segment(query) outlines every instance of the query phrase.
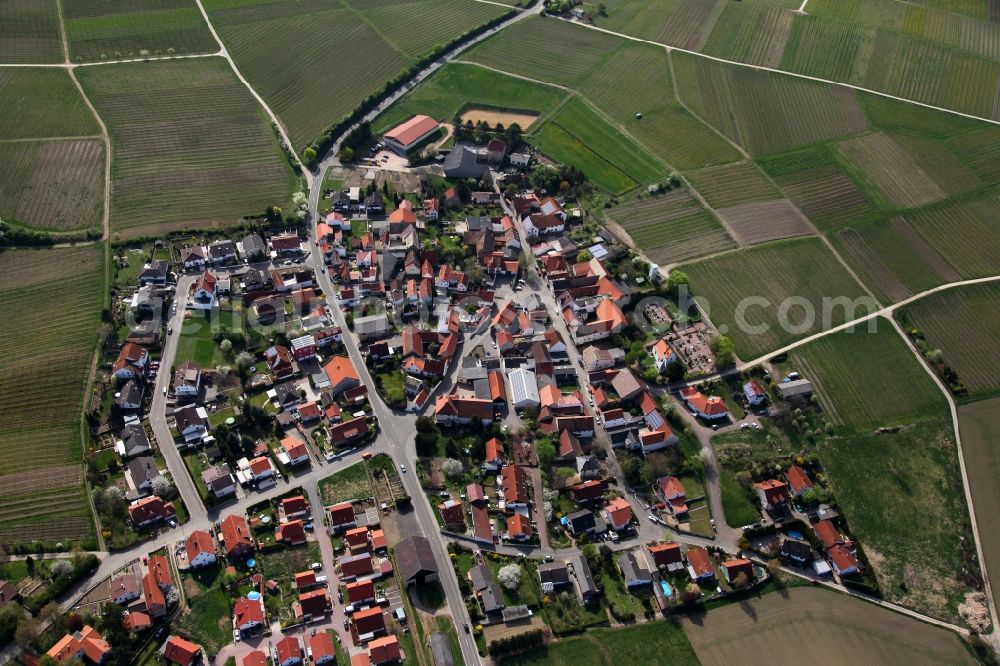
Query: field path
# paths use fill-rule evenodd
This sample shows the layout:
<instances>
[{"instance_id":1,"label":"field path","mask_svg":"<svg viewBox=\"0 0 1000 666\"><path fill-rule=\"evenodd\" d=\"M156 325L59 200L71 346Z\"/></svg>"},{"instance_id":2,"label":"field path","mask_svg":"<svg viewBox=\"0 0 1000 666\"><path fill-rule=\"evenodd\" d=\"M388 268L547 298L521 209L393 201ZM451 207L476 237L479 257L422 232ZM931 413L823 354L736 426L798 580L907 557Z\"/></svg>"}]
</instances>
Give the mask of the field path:
<instances>
[{"instance_id":1,"label":"field path","mask_svg":"<svg viewBox=\"0 0 1000 666\"><path fill-rule=\"evenodd\" d=\"M220 49L216 55L226 59L235 75L266 112L282 138L289 151L298 162L303 163L293 145L283 124L261 96L253 87L240 71L217 32L208 15L201 0L195 0L199 10L213 37L219 45ZM313 187L313 174L308 170L304 168L300 170L308 188Z\"/></svg>"}]
</instances>

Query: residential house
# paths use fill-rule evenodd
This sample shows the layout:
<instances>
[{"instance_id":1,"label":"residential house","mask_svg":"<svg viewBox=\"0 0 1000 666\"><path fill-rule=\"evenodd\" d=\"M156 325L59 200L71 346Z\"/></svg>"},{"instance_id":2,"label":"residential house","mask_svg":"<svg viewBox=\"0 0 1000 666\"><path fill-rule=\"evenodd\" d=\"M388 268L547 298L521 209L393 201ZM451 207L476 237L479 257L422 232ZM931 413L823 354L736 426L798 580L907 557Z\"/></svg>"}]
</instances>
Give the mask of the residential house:
<instances>
[{"instance_id":1,"label":"residential house","mask_svg":"<svg viewBox=\"0 0 1000 666\"><path fill-rule=\"evenodd\" d=\"M125 464L125 478L133 497L148 495L152 490L152 482L161 475L153 456L138 456Z\"/></svg>"},{"instance_id":2,"label":"residential house","mask_svg":"<svg viewBox=\"0 0 1000 666\"><path fill-rule=\"evenodd\" d=\"M513 541L527 541L531 539L533 533L530 518L523 514L519 513L515 513L507 519L508 538Z\"/></svg>"},{"instance_id":3,"label":"residential house","mask_svg":"<svg viewBox=\"0 0 1000 666\"><path fill-rule=\"evenodd\" d=\"M168 593L174 587L169 563L166 557L159 555L150 555L147 566L149 574L158 586L164 593Z\"/></svg>"},{"instance_id":4,"label":"residential house","mask_svg":"<svg viewBox=\"0 0 1000 666\"><path fill-rule=\"evenodd\" d=\"M630 526L633 516L633 512L630 503L622 497L614 497L605 507L605 513L609 526L615 530L621 530Z\"/></svg>"},{"instance_id":5,"label":"residential house","mask_svg":"<svg viewBox=\"0 0 1000 666\"><path fill-rule=\"evenodd\" d=\"M477 564L469 570L468 577L477 598L483 610L488 616L504 609L504 598L500 588L486 564Z\"/></svg>"},{"instance_id":6,"label":"residential house","mask_svg":"<svg viewBox=\"0 0 1000 666\"><path fill-rule=\"evenodd\" d=\"M820 521L813 525L813 529L816 535L823 544L825 548L829 549L839 545L850 545L850 541L844 537L831 520L828 519Z\"/></svg>"},{"instance_id":7,"label":"residential house","mask_svg":"<svg viewBox=\"0 0 1000 666\"><path fill-rule=\"evenodd\" d=\"M201 369L197 364L192 361L186 361L177 367L174 375L173 384L173 391L179 400L184 399L197 397L200 391Z\"/></svg>"},{"instance_id":8,"label":"residential house","mask_svg":"<svg viewBox=\"0 0 1000 666\"><path fill-rule=\"evenodd\" d=\"M679 361L677 355L668 344L665 339L660 339L652 346L652 354L656 366L661 373L666 372L669 366Z\"/></svg>"},{"instance_id":9,"label":"residential house","mask_svg":"<svg viewBox=\"0 0 1000 666\"><path fill-rule=\"evenodd\" d=\"M575 589L581 602L588 605L594 601L600 599L600 592L597 587L591 571L586 559L579 550L574 549L567 555L572 569L572 575Z\"/></svg>"},{"instance_id":10,"label":"residential house","mask_svg":"<svg viewBox=\"0 0 1000 666\"><path fill-rule=\"evenodd\" d=\"M208 432L207 413L204 408L196 407L192 405L175 411L174 416L177 430L186 443L200 442Z\"/></svg>"},{"instance_id":11,"label":"residential house","mask_svg":"<svg viewBox=\"0 0 1000 666\"><path fill-rule=\"evenodd\" d=\"M712 421L716 420L729 418L729 412L724 401L719 396L706 396L692 387L688 386L681 390L681 396L693 413L701 418Z\"/></svg>"},{"instance_id":12,"label":"residential house","mask_svg":"<svg viewBox=\"0 0 1000 666\"><path fill-rule=\"evenodd\" d=\"M492 438L486 442L485 449L485 458L481 466L484 471L497 471L505 464L505 453L503 443L497 438Z\"/></svg>"},{"instance_id":13,"label":"residential house","mask_svg":"<svg viewBox=\"0 0 1000 666\"><path fill-rule=\"evenodd\" d=\"M112 367L112 374L119 379L131 379L137 377L141 377L144 372L149 360L149 355L147 350L132 342L126 342L122 347L117 358Z\"/></svg>"},{"instance_id":14,"label":"residential house","mask_svg":"<svg viewBox=\"0 0 1000 666\"><path fill-rule=\"evenodd\" d=\"M529 506L530 501L527 482L527 475L523 468L517 465L507 465L501 471L501 490L505 508L512 509Z\"/></svg>"},{"instance_id":15,"label":"residential house","mask_svg":"<svg viewBox=\"0 0 1000 666\"><path fill-rule=\"evenodd\" d=\"M309 505L304 496L299 495L281 499L281 510L286 520L301 519L308 520L309 514Z\"/></svg>"},{"instance_id":16,"label":"residential house","mask_svg":"<svg viewBox=\"0 0 1000 666\"><path fill-rule=\"evenodd\" d=\"M485 423L493 420L493 402L488 400L473 398L463 398L456 395L443 395L437 397L435 407L435 420L439 423L456 423L465 425L470 424L477 418Z\"/></svg>"},{"instance_id":17,"label":"residential house","mask_svg":"<svg viewBox=\"0 0 1000 666\"><path fill-rule=\"evenodd\" d=\"M471 514L473 530L472 535L473 540L477 541L483 544L490 545L494 544L494 536L493 529L487 508L483 504L483 500L471 506Z\"/></svg>"},{"instance_id":18,"label":"residential house","mask_svg":"<svg viewBox=\"0 0 1000 666\"><path fill-rule=\"evenodd\" d=\"M139 581L130 570L129 572L112 578L110 582L110 594L109 598L117 604L121 605L125 605L139 598L141 589Z\"/></svg>"},{"instance_id":19,"label":"residential house","mask_svg":"<svg viewBox=\"0 0 1000 666\"><path fill-rule=\"evenodd\" d=\"M573 584L570 577L569 567L566 562L560 561L555 561L538 565L537 569L543 593L550 594Z\"/></svg>"},{"instance_id":20,"label":"residential house","mask_svg":"<svg viewBox=\"0 0 1000 666\"><path fill-rule=\"evenodd\" d=\"M834 571L841 577L848 576L859 573L862 569L861 563L853 552L847 546L838 544L827 549L827 555Z\"/></svg>"},{"instance_id":21,"label":"residential house","mask_svg":"<svg viewBox=\"0 0 1000 666\"><path fill-rule=\"evenodd\" d=\"M669 572L675 572L684 569L683 557L679 543L666 542L664 543L650 544L647 548L653 560L654 567L663 567Z\"/></svg>"},{"instance_id":22,"label":"residential house","mask_svg":"<svg viewBox=\"0 0 1000 666\"><path fill-rule=\"evenodd\" d=\"M793 496L797 498L813 488L813 483L806 471L797 465L791 465L786 473L786 477Z\"/></svg>"},{"instance_id":23,"label":"residential house","mask_svg":"<svg viewBox=\"0 0 1000 666\"><path fill-rule=\"evenodd\" d=\"M359 576L365 576L371 574L374 570L374 563L372 557L368 552L342 556L338 561L338 565L341 571L341 577L345 579L349 578L353 579Z\"/></svg>"},{"instance_id":24,"label":"residential house","mask_svg":"<svg viewBox=\"0 0 1000 666\"><path fill-rule=\"evenodd\" d=\"M749 560L740 558L723 561L720 565L724 576L727 582L731 584L736 584L736 582L741 576L745 577L745 585L753 582L754 578L753 564Z\"/></svg>"},{"instance_id":25,"label":"residential house","mask_svg":"<svg viewBox=\"0 0 1000 666\"><path fill-rule=\"evenodd\" d=\"M305 442L296 437L286 437L281 440L281 446L284 454L287 458L287 462L282 461L284 464L294 466L309 462L309 454Z\"/></svg>"},{"instance_id":26,"label":"residential house","mask_svg":"<svg viewBox=\"0 0 1000 666\"><path fill-rule=\"evenodd\" d=\"M190 271L195 270L204 270L207 264L207 252L205 248L198 246L181 248L180 253L181 262L186 270Z\"/></svg>"},{"instance_id":27,"label":"residential house","mask_svg":"<svg viewBox=\"0 0 1000 666\"><path fill-rule=\"evenodd\" d=\"M262 600L258 598L252 600L245 597L240 597L235 601L233 612L233 618L234 628L243 633L249 632L264 625L265 619L265 614Z\"/></svg>"},{"instance_id":28,"label":"residential house","mask_svg":"<svg viewBox=\"0 0 1000 666\"><path fill-rule=\"evenodd\" d=\"M698 546L692 546L687 551L686 555L688 563L688 572L691 579L695 581L707 581L715 579L715 573L710 556L705 548Z\"/></svg>"},{"instance_id":29,"label":"residential house","mask_svg":"<svg viewBox=\"0 0 1000 666\"><path fill-rule=\"evenodd\" d=\"M334 664L336 660L336 649L334 639L332 634L326 631L320 631L308 637L308 644L314 666L321 666L325 664Z\"/></svg>"},{"instance_id":30,"label":"residential house","mask_svg":"<svg viewBox=\"0 0 1000 666\"><path fill-rule=\"evenodd\" d=\"M812 548L807 542L788 538L782 540L779 552L779 556L783 559L790 562L796 566L803 567L811 563L815 558Z\"/></svg>"},{"instance_id":31,"label":"residential house","mask_svg":"<svg viewBox=\"0 0 1000 666\"><path fill-rule=\"evenodd\" d=\"M363 641L369 639L386 632L385 622L382 609L378 606L353 613L352 619L357 635Z\"/></svg>"},{"instance_id":32,"label":"residential house","mask_svg":"<svg viewBox=\"0 0 1000 666\"><path fill-rule=\"evenodd\" d=\"M275 541L282 542L289 545L298 545L306 542L306 535L303 520L294 520L281 524L275 529Z\"/></svg>"},{"instance_id":33,"label":"residential house","mask_svg":"<svg viewBox=\"0 0 1000 666\"><path fill-rule=\"evenodd\" d=\"M581 503L590 502L601 499L604 493L607 489L607 482L599 479L592 479L576 485L571 488L571 493L573 498L576 503Z\"/></svg>"},{"instance_id":34,"label":"residential house","mask_svg":"<svg viewBox=\"0 0 1000 666\"><path fill-rule=\"evenodd\" d=\"M514 408L520 410L531 408L537 409L540 403L537 380L534 372L523 368L518 368L508 373L508 379L511 391L511 403Z\"/></svg>"},{"instance_id":35,"label":"residential house","mask_svg":"<svg viewBox=\"0 0 1000 666\"><path fill-rule=\"evenodd\" d=\"M603 349L591 345L584 348L582 352L582 357L585 369L592 372L613 367L624 360L625 353L619 348Z\"/></svg>"},{"instance_id":36,"label":"residential house","mask_svg":"<svg viewBox=\"0 0 1000 666\"><path fill-rule=\"evenodd\" d=\"M221 499L235 495L236 485L235 480L231 469L227 463L221 463L201 472L201 477L210 493L217 499Z\"/></svg>"},{"instance_id":37,"label":"residential house","mask_svg":"<svg viewBox=\"0 0 1000 666\"><path fill-rule=\"evenodd\" d=\"M600 478L602 474L599 460L593 455L589 455L576 458L576 464L577 472L581 479L588 480Z\"/></svg>"},{"instance_id":38,"label":"residential house","mask_svg":"<svg viewBox=\"0 0 1000 666\"><path fill-rule=\"evenodd\" d=\"M195 281L191 288L191 296L188 303L188 308L199 310L210 310L214 308L218 305L218 278L208 271L204 271Z\"/></svg>"},{"instance_id":39,"label":"residential house","mask_svg":"<svg viewBox=\"0 0 1000 666\"><path fill-rule=\"evenodd\" d=\"M276 234L272 235L270 239L271 250L276 256L281 257L297 256L303 253L301 245L301 241L297 233L293 232L285 232L287 233Z\"/></svg>"},{"instance_id":40,"label":"residential house","mask_svg":"<svg viewBox=\"0 0 1000 666\"><path fill-rule=\"evenodd\" d=\"M226 239L220 239L209 244L208 249L209 256L212 264L216 266L221 266L230 264L237 260L237 250L236 245L233 241Z\"/></svg>"},{"instance_id":41,"label":"residential house","mask_svg":"<svg viewBox=\"0 0 1000 666\"><path fill-rule=\"evenodd\" d=\"M329 426L328 431L331 444L336 447L340 447L348 445L357 441L366 436L369 432L369 425L367 420L363 415L338 424L333 424Z\"/></svg>"},{"instance_id":42,"label":"residential house","mask_svg":"<svg viewBox=\"0 0 1000 666\"><path fill-rule=\"evenodd\" d=\"M182 666L189 666L200 662L203 652L202 647L178 636L170 635L161 647L159 652L161 656L165 661Z\"/></svg>"},{"instance_id":43,"label":"residential house","mask_svg":"<svg viewBox=\"0 0 1000 666\"><path fill-rule=\"evenodd\" d=\"M84 625L80 630L63 636L46 652L46 656L60 664L76 659L81 660L85 658L89 662L95 664L102 664L111 654L112 648L98 631L89 625Z\"/></svg>"},{"instance_id":44,"label":"residential house","mask_svg":"<svg viewBox=\"0 0 1000 666\"><path fill-rule=\"evenodd\" d=\"M304 655L300 641L300 639L294 636L285 636L275 644L276 666L298 666L302 664Z\"/></svg>"},{"instance_id":45,"label":"residential house","mask_svg":"<svg viewBox=\"0 0 1000 666\"><path fill-rule=\"evenodd\" d=\"M588 510L580 510L566 516L566 521L565 525L572 535L576 535L586 533L595 533L603 531L599 528L595 514Z\"/></svg>"},{"instance_id":46,"label":"residential house","mask_svg":"<svg viewBox=\"0 0 1000 666\"><path fill-rule=\"evenodd\" d=\"M752 407L759 407L765 404L767 399L767 392L761 384L755 380L752 380L743 384L742 389L745 398L748 404Z\"/></svg>"},{"instance_id":47,"label":"residential house","mask_svg":"<svg viewBox=\"0 0 1000 666\"><path fill-rule=\"evenodd\" d=\"M638 397L644 392L646 388L645 384L638 379L630 369L623 369L616 374L611 383L612 387L622 401L626 402Z\"/></svg>"},{"instance_id":48,"label":"residential house","mask_svg":"<svg viewBox=\"0 0 1000 666\"><path fill-rule=\"evenodd\" d=\"M139 410L142 406L142 402L145 391L145 386L141 379L137 378L132 378L127 380L115 396L114 403L114 407L118 410L125 412Z\"/></svg>"},{"instance_id":49,"label":"residential house","mask_svg":"<svg viewBox=\"0 0 1000 666\"><path fill-rule=\"evenodd\" d=\"M240 252L243 258L250 262L256 262L263 261L267 255L267 248L263 239L257 233L251 233L243 238L239 245Z\"/></svg>"},{"instance_id":50,"label":"residential house","mask_svg":"<svg viewBox=\"0 0 1000 666\"><path fill-rule=\"evenodd\" d=\"M463 504L452 499L449 499L444 502L439 504L438 508L441 515L443 523L447 529L455 528L464 529L465 524Z\"/></svg>"},{"instance_id":51,"label":"residential house","mask_svg":"<svg viewBox=\"0 0 1000 666\"><path fill-rule=\"evenodd\" d=\"M138 275L138 283L145 286L150 285L165 285L166 283L169 271L169 262L165 260L153 260L145 265Z\"/></svg>"},{"instance_id":52,"label":"residential house","mask_svg":"<svg viewBox=\"0 0 1000 666\"><path fill-rule=\"evenodd\" d=\"M326 507L328 514L328 526L331 534L340 532L358 525L353 506L350 502L345 501L332 506Z\"/></svg>"},{"instance_id":53,"label":"residential house","mask_svg":"<svg viewBox=\"0 0 1000 666\"><path fill-rule=\"evenodd\" d=\"M374 601L376 598L376 590L374 584L370 579L363 581L355 581L346 585L347 601L350 604L362 604Z\"/></svg>"},{"instance_id":54,"label":"residential house","mask_svg":"<svg viewBox=\"0 0 1000 666\"><path fill-rule=\"evenodd\" d=\"M142 527L158 521L172 519L175 515L175 509L172 502L165 502L159 497L154 495L137 500L130 504L128 508L129 518L134 527Z\"/></svg>"},{"instance_id":55,"label":"residential house","mask_svg":"<svg viewBox=\"0 0 1000 666\"><path fill-rule=\"evenodd\" d=\"M349 358L345 356L334 356L324 367L324 371L329 379L331 386L331 394L335 396L349 389L354 388L360 385L360 378L357 372Z\"/></svg>"},{"instance_id":56,"label":"residential house","mask_svg":"<svg viewBox=\"0 0 1000 666\"><path fill-rule=\"evenodd\" d=\"M768 511L772 511L783 507L788 501L789 497L787 484L777 479L770 479L753 484L753 488L758 498L762 508Z\"/></svg>"},{"instance_id":57,"label":"residential house","mask_svg":"<svg viewBox=\"0 0 1000 666\"><path fill-rule=\"evenodd\" d=\"M273 375L275 379L283 379L292 375L296 372L297 368L293 363L293 358L288 348L281 345L273 345L264 351L264 359L267 366Z\"/></svg>"},{"instance_id":58,"label":"residential house","mask_svg":"<svg viewBox=\"0 0 1000 666\"><path fill-rule=\"evenodd\" d=\"M215 563L217 558L214 540L209 532L202 530L194 530L185 541L185 553L187 558L188 566L192 569L198 569Z\"/></svg>"},{"instance_id":59,"label":"residential house","mask_svg":"<svg viewBox=\"0 0 1000 666\"><path fill-rule=\"evenodd\" d=\"M233 560L243 559L252 553L255 547L246 518L241 515L231 514L222 520L220 524L220 539L222 547L228 559Z\"/></svg>"},{"instance_id":60,"label":"residential house","mask_svg":"<svg viewBox=\"0 0 1000 666\"><path fill-rule=\"evenodd\" d=\"M332 609L331 599L324 589L320 588L299 594L297 602L293 604L293 611L296 617L313 618L320 618L329 614Z\"/></svg>"},{"instance_id":61,"label":"residential house","mask_svg":"<svg viewBox=\"0 0 1000 666\"><path fill-rule=\"evenodd\" d=\"M671 476L657 478L654 489L657 496L674 517L680 520L686 518L688 513L689 508L687 502L686 491L682 483L677 477Z\"/></svg>"},{"instance_id":62,"label":"residential house","mask_svg":"<svg viewBox=\"0 0 1000 666\"><path fill-rule=\"evenodd\" d=\"M160 618L166 615L167 608L164 593L158 585L152 573L148 573L142 577L143 600L146 612L153 618Z\"/></svg>"},{"instance_id":63,"label":"residential house","mask_svg":"<svg viewBox=\"0 0 1000 666\"><path fill-rule=\"evenodd\" d=\"M559 233L565 230L565 220L557 215L551 214L538 213L529 215L523 218L522 222L526 235L530 237L534 237Z\"/></svg>"},{"instance_id":64,"label":"residential house","mask_svg":"<svg viewBox=\"0 0 1000 666\"><path fill-rule=\"evenodd\" d=\"M622 575L627 588L632 589L650 585L652 581L652 577L644 553L641 551L627 551L619 555L617 559L617 563Z\"/></svg>"},{"instance_id":65,"label":"residential house","mask_svg":"<svg viewBox=\"0 0 1000 666\"><path fill-rule=\"evenodd\" d=\"M117 452L124 458L129 458L150 453L152 449L143 424L133 423L124 427L121 432L120 446L116 445Z\"/></svg>"}]
</instances>

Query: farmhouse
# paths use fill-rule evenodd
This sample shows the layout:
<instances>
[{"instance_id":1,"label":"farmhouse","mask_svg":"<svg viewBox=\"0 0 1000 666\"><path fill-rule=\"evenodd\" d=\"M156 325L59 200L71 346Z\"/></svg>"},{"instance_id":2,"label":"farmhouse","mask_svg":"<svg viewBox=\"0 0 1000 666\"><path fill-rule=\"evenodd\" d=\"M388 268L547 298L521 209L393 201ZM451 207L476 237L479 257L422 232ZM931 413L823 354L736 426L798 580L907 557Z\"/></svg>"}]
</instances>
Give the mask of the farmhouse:
<instances>
[{"instance_id":1,"label":"farmhouse","mask_svg":"<svg viewBox=\"0 0 1000 666\"><path fill-rule=\"evenodd\" d=\"M706 396L692 387L688 386L681 390L681 396L684 400L692 412L696 415L707 420L717 420L729 418L729 413L725 403L719 396Z\"/></svg>"},{"instance_id":2,"label":"farmhouse","mask_svg":"<svg viewBox=\"0 0 1000 666\"><path fill-rule=\"evenodd\" d=\"M428 539L422 536L414 536L403 540L397 544L395 553L400 575L406 586L413 584L426 584L438 580L438 569Z\"/></svg>"},{"instance_id":3,"label":"farmhouse","mask_svg":"<svg viewBox=\"0 0 1000 666\"><path fill-rule=\"evenodd\" d=\"M383 139L389 148L401 155L405 155L411 150L434 135L440 127L439 123L429 116L423 115L417 115L393 128L384 134Z\"/></svg>"}]
</instances>

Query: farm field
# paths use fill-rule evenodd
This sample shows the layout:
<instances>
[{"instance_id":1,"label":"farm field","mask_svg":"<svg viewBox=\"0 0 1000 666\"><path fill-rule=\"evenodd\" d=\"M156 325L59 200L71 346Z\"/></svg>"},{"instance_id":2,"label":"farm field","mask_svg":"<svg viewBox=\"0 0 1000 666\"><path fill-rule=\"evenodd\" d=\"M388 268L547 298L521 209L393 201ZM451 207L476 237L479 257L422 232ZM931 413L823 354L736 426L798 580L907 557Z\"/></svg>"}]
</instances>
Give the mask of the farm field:
<instances>
[{"instance_id":1,"label":"farm field","mask_svg":"<svg viewBox=\"0 0 1000 666\"><path fill-rule=\"evenodd\" d=\"M671 56L680 97L692 112L753 155L786 151L798 146L865 131L868 125L854 92L848 89L721 63L690 55L674 52Z\"/></svg>"},{"instance_id":2,"label":"farm field","mask_svg":"<svg viewBox=\"0 0 1000 666\"><path fill-rule=\"evenodd\" d=\"M962 664L975 663L958 637L946 629L930 626L894 612L832 591L807 587L794 587L781 594L772 593L712 610L695 621L685 620L681 624L702 664L744 664L750 662L750 655L766 654L776 663L792 663L802 653L802 637L809 636L809 650L827 663L851 663L860 666Z\"/></svg>"},{"instance_id":3,"label":"farm field","mask_svg":"<svg viewBox=\"0 0 1000 666\"><path fill-rule=\"evenodd\" d=\"M39 63L62 62L64 58L60 39L57 0L5 0L0 6L0 62L9 63Z\"/></svg>"},{"instance_id":4,"label":"farm field","mask_svg":"<svg viewBox=\"0 0 1000 666\"><path fill-rule=\"evenodd\" d=\"M860 315L869 312L863 290L818 238L803 238L776 242L685 265L682 269L688 273L696 299L717 327L721 326L735 344L738 355L745 360L770 352L801 337L819 331L824 324L822 300L826 298L846 298L855 303L854 310ZM831 307L830 325L837 325L857 315L849 307ZM746 327L736 325L737 308L746 297L758 299L741 313ZM787 329L779 325L779 312L783 306ZM808 317L806 302L815 316Z\"/></svg>"},{"instance_id":5,"label":"farm field","mask_svg":"<svg viewBox=\"0 0 1000 666\"><path fill-rule=\"evenodd\" d=\"M590 666L635 663L666 665L695 665L699 662L684 632L678 624L670 621L656 621L620 629L595 628L577 636L560 640L528 654L504 659L504 663L519 666L542 664L554 666Z\"/></svg>"},{"instance_id":6,"label":"farm field","mask_svg":"<svg viewBox=\"0 0 1000 666\"><path fill-rule=\"evenodd\" d=\"M698 50L705 42L728 3L723 0L713 2L701 0L670 0L662 2L644 2L640 0L613 0L606 3L608 10L607 17L594 16L595 24L602 28L687 49Z\"/></svg>"},{"instance_id":7,"label":"farm field","mask_svg":"<svg viewBox=\"0 0 1000 666\"><path fill-rule=\"evenodd\" d=\"M866 284L881 297L889 301L897 301L947 282L959 281L961 277L943 257L917 233L907 221L899 216L867 225L848 228L837 233L833 240L841 255L854 269Z\"/></svg>"},{"instance_id":8,"label":"farm field","mask_svg":"<svg viewBox=\"0 0 1000 666\"><path fill-rule=\"evenodd\" d=\"M368 479L364 463L359 463L325 478L319 480L319 490L325 506L351 500L365 499L372 496L372 491Z\"/></svg>"},{"instance_id":9,"label":"farm field","mask_svg":"<svg viewBox=\"0 0 1000 666\"><path fill-rule=\"evenodd\" d=\"M838 143L836 147L843 157L857 167L891 205L901 208L916 208L944 199L947 195L938 185L894 139L885 133L875 133Z\"/></svg>"},{"instance_id":10,"label":"farm field","mask_svg":"<svg viewBox=\"0 0 1000 666\"><path fill-rule=\"evenodd\" d=\"M970 528L959 469L952 426L943 402L939 415L914 422L894 433L846 432L828 440L817 450L840 510L871 564L885 598L941 619L957 621L957 605L970 589L959 579L967 565L962 548L972 548Z\"/></svg>"},{"instance_id":11,"label":"farm field","mask_svg":"<svg viewBox=\"0 0 1000 666\"><path fill-rule=\"evenodd\" d=\"M905 217L912 228L952 266L958 274L965 278L987 277L1000 273L1000 226L996 222L996 212L1000 195L1000 191L993 189L974 197L959 200L943 205L912 212Z\"/></svg>"},{"instance_id":12,"label":"farm field","mask_svg":"<svg viewBox=\"0 0 1000 666\"><path fill-rule=\"evenodd\" d=\"M96 61L151 56L178 55L215 52L219 49L194 0L61 0L71 58L73 62Z\"/></svg>"},{"instance_id":13,"label":"farm field","mask_svg":"<svg viewBox=\"0 0 1000 666\"><path fill-rule=\"evenodd\" d=\"M735 243L715 218L687 191L678 190L665 194L635 201L612 208L606 212L606 216L618 224L629 234L635 246L640 247L654 261L665 264L672 263L727 250L735 247Z\"/></svg>"},{"instance_id":14,"label":"farm field","mask_svg":"<svg viewBox=\"0 0 1000 666\"><path fill-rule=\"evenodd\" d=\"M28 227L54 231L72 231L90 228L97 230L101 228L104 190L104 142L98 139L68 139L56 141L30 141L0 142L0 217L9 218Z\"/></svg>"},{"instance_id":15,"label":"farm field","mask_svg":"<svg viewBox=\"0 0 1000 666\"><path fill-rule=\"evenodd\" d=\"M542 113L555 107L568 94L556 88L527 82L470 64L448 63L373 122L373 132L380 133L417 114L428 115L442 122L450 122L467 107L476 106L485 108L512 109Z\"/></svg>"},{"instance_id":16,"label":"farm field","mask_svg":"<svg viewBox=\"0 0 1000 666\"><path fill-rule=\"evenodd\" d=\"M718 208L716 212L741 245L747 245L812 234L813 228L809 222L791 202L785 199L748 203L726 208Z\"/></svg>"},{"instance_id":17,"label":"farm field","mask_svg":"<svg viewBox=\"0 0 1000 666\"><path fill-rule=\"evenodd\" d=\"M294 176L261 109L222 58L209 58L80 68L80 80L108 126L113 149L111 211L112 230L124 237L238 222L243 215L261 215L269 205L286 206L295 183Z\"/></svg>"},{"instance_id":18,"label":"farm field","mask_svg":"<svg viewBox=\"0 0 1000 666\"><path fill-rule=\"evenodd\" d=\"M765 172L770 175L802 212L822 230L827 230L869 219L878 214L877 209L858 185L838 162L832 150L825 144L804 149L780 154L761 159L759 163Z\"/></svg>"},{"instance_id":19,"label":"farm field","mask_svg":"<svg viewBox=\"0 0 1000 666\"><path fill-rule=\"evenodd\" d=\"M710 206L717 209L753 202L779 199L783 196L767 179L761 171L753 162L747 161L738 163L689 171L685 175L694 187Z\"/></svg>"},{"instance_id":20,"label":"farm field","mask_svg":"<svg viewBox=\"0 0 1000 666\"><path fill-rule=\"evenodd\" d=\"M727 3L700 51L707 54L735 61L775 68L779 66L792 26L794 14L780 7L780 1L766 3Z\"/></svg>"},{"instance_id":21,"label":"farm field","mask_svg":"<svg viewBox=\"0 0 1000 666\"><path fill-rule=\"evenodd\" d=\"M996 368L1000 367L1000 286L996 282L961 287L931 295L906 306L902 313L910 324L922 330L932 348L943 350L943 361L953 368L973 396L992 395L1000 389Z\"/></svg>"},{"instance_id":22,"label":"farm field","mask_svg":"<svg viewBox=\"0 0 1000 666\"><path fill-rule=\"evenodd\" d=\"M93 544L93 524L83 488L80 418L86 380L94 352L103 288L102 250L97 246L64 249L8 250L0 255L0 319L18 324L0 335L0 511L0 543L25 542L34 539ZM25 344L24 333L34 336L34 344Z\"/></svg>"},{"instance_id":23,"label":"farm field","mask_svg":"<svg viewBox=\"0 0 1000 666\"><path fill-rule=\"evenodd\" d=\"M88 228L100 229L103 208L105 149L96 120L66 71L62 69L9 68L0 70L0 95L10 103L10 111L0 122L0 217L28 227L57 231L75 231Z\"/></svg>"},{"instance_id":24,"label":"farm field","mask_svg":"<svg viewBox=\"0 0 1000 666\"><path fill-rule=\"evenodd\" d=\"M958 410L959 428L970 490L975 508L981 546L983 550L986 570L992 581L1000 572L1000 517L995 509L1000 503L1000 450L997 445L1000 440L1000 397L959 406ZM994 604L1000 596L994 587Z\"/></svg>"},{"instance_id":25,"label":"farm field","mask_svg":"<svg viewBox=\"0 0 1000 666\"><path fill-rule=\"evenodd\" d=\"M281 120L295 146L301 149L399 74L417 57L504 12L502 7L458 0L440 0L389 5L385 9L367 8L363 11L341 0L333 2L284 0L261 4L255 0L208 0L205 4L211 20L243 73ZM295 48L273 48L274 35L295 35ZM346 54L361 54L366 57L353 59L351 66L331 68L330 63L343 59ZM424 27L416 31L411 25L414 21Z\"/></svg>"},{"instance_id":26,"label":"farm field","mask_svg":"<svg viewBox=\"0 0 1000 666\"><path fill-rule=\"evenodd\" d=\"M874 319L875 333L865 322L852 331L844 331L828 335L792 351L789 357L802 374L813 382L821 405L832 423L864 429L907 422L918 416L939 411L945 406L944 396L888 320L880 317Z\"/></svg>"},{"instance_id":27,"label":"farm field","mask_svg":"<svg viewBox=\"0 0 1000 666\"><path fill-rule=\"evenodd\" d=\"M531 142L548 155L560 162L573 165L583 171L591 181L613 194L620 194L638 185L645 184L667 175L663 166L642 149L605 121L592 109L576 97L566 103L536 132L531 135Z\"/></svg>"},{"instance_id":28,"label":"farm field","mask_svg":"<svg viewBox=\"0 0 1000 666\"><path fill-rule=\"evenodd\" d=\"M1000 184L1000 128L993 126L983 127L979 129L956 136L947 141L947 146L985 182L992 185Z\"/></svg>"},{"instance_id":29,"label":"farm field","mask_svg":"<svg viewBox=\"0 0 1000 666\"><path fill-rule=\"evenodd\" d=\"M531 17L508 29L500 32L463 54L462 59L492 67L515 74L573 88L604 62L607 57L625 42L621 38L591 30L586 30L563 21L540 17Z\"/></svg>"}]
</instances>

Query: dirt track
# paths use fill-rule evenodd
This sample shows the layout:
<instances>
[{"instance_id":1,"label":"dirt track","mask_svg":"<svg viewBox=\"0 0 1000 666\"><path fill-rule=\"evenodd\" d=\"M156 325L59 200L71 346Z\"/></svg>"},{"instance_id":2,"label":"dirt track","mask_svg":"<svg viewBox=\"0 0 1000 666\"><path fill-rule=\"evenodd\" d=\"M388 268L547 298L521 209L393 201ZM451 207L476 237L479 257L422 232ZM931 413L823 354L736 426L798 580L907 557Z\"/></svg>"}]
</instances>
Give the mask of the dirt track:
<instances>
[{"instance_id":1,"label":"dirt track","mask_svg":"<svg viewBox=\"0 0 1000 666\"><path fill-rule=\"evenodd\" d=\"M522 130L527 130L538 118L537 114L498 111L497 110L474 107L471 107L464 112L461 117L463 123L469 121L476 123L481 120L493 126L500 122L507 128L514 123L518 123Z\"/></svg>"}]
</instances>

